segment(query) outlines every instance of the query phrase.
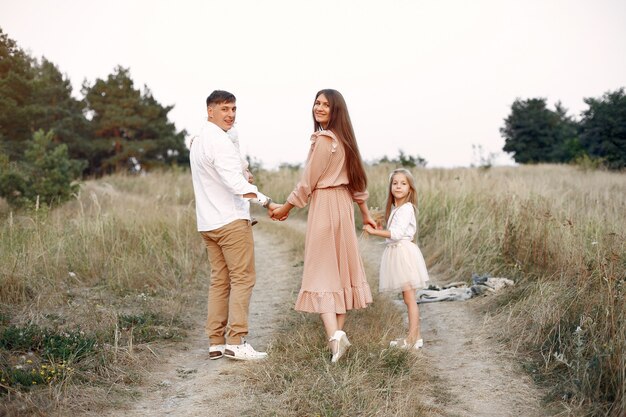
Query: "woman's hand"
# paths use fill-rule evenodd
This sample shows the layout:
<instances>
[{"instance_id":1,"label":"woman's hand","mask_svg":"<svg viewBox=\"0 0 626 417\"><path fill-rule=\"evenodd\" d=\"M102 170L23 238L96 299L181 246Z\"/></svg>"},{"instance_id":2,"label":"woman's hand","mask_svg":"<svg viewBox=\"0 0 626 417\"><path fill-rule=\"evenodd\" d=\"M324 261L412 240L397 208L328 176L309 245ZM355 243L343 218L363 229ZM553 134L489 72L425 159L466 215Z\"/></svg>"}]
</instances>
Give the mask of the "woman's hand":
<instances>
[{"instance_id":1,"label":"woman's hand","mask_svg":"<svg viewBox=\"0 0 626 417\"><path fill-rule=\"evenodd\" d=\"M376 229L369 224L365 224L363 228L364 232L369 233L367 234L372 234Z\"/></svg>"},{"instance_id":2,"label":"woman's hand","mask_svg":"<svg viewBox=\"0 0 626 417\"><path fill-rule=\"evenodd\" d=\"M364 225L368 225L375 229L377 228L377 225L373 218L368 213L367 215L363 217L363 223Z\"/></svg>"},{"instance_id":3,"label":"woman's hand","mask_svg":"<svg viewBox=\"0 0 626 417\"><path fill-rule=\"evenodd\" d=\"M270 210L267 212L269 213L271 218L274 220L284 221L288 217L290 209L285 205L277 204L270 204ZM274 208L271 206L275 206Z\"/></svg>"}]
</instances>

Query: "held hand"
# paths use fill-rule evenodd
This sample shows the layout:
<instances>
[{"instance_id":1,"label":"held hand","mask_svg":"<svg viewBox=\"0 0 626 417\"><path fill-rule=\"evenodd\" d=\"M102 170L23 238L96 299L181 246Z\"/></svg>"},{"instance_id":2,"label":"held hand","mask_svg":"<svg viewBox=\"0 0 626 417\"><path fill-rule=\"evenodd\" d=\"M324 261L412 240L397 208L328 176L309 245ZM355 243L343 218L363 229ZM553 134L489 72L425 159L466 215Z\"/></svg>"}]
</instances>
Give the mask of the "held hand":
<instances>
[{"instance_id":1,"label":"held hand","mask_svg":"<svg viewBox=\"0 0 626 417\"><path fill-rule=\"evenodd\" d=\"M276 203L274 202L269 203L268 212L273 212L275 210L283 206L283 204ZM267 213L269 214L271 213Z\"/></svg>"},{"instance_id":2,"label":"held hand","mask_svg":"<svg viewBox=\"0 0 626 417\"><path fill-rule=\"evenodd\" d=\"M377 228L377 224L376 223L372 217L368 215L368 216L363 218L363 223L364 225L368 225L375 229Z\"/></svg>"},{"instance_id":3,"label":"held hand","mask_svg":"<svg viewBox=\"0 0 626 417\"><path fill-rule=\"evenodd\" d=\"M373 227L369 224L365 224L363 227L363 231L369 234L373 234L371 233L376 229Z\"/></svg>"},{"instance_id":4,"label":"held hand","mask_svg":"<svg viewBox=\"0 0 626 417\"><path fill-rule=\"evenodd\" d=\"M283 221L288 218L289 212L285 206L283 205L278 205L276 206L280 206L273 210L271 216L273 220L276 220Z\"/></svg>"},{"instance_id":5,"label":"held hand","mask_svg":"<svg viewBox=\"0 0 626 417\"><path fill-rule=\"evenodd\" d=\"M272 218L273 216L273 212L283 206L282 205L282 204L271 202L267 208L267 211L268 217Z\"/></svg>"}]
</instances>

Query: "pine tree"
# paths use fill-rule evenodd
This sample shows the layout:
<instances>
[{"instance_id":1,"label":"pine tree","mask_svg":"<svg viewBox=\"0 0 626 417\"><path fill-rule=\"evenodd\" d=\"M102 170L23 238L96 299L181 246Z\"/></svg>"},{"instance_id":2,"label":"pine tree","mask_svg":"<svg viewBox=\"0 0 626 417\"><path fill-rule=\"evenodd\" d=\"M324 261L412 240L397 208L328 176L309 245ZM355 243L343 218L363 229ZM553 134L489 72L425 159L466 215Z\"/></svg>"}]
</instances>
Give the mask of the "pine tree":
<instances>
[{"instance_id":1,"label":"pine tree","mask_svg":"<svg viewBox=\"0 0 626 417\"><path fill-rule=\"evenodd\" d=\"M169 122L167 116L174 106L164 107L156 101L149 89L145 85L143 93L135 88L128 69L119 66L106 80L98 79L92 85L85 83L82 90L88 110L92 117L91 121L97 155L97 163L103 173L113 172L125 168L129 158L135 157L146 167L160 166L188 160L188 152L184 143L185 131L177 132L173 123Z\"/></svg>"}]
</instances>

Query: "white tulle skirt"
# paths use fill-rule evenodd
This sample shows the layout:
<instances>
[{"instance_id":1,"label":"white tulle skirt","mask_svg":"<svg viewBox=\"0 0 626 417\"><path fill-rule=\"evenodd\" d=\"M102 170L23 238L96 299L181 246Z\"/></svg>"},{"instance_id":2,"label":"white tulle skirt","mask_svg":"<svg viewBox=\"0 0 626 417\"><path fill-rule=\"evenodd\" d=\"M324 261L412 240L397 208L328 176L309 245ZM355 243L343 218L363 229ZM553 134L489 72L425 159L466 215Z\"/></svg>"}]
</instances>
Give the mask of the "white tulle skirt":
<instances>
[{"instance_id":1,"label":"white tulle skirt","mask_svg":"<svg viewBox=\"0 0 626 417\"><path fill-rule=\"evenodd\" d=\"M407 240L402 240L394 242L388 243L383 253L381 262L380 271L379 292L395 292L413 289L415 290L427 287L426 281L429 281L429 277L423 256L417 245L411 241Z\"/></svg>"}]
</instances>

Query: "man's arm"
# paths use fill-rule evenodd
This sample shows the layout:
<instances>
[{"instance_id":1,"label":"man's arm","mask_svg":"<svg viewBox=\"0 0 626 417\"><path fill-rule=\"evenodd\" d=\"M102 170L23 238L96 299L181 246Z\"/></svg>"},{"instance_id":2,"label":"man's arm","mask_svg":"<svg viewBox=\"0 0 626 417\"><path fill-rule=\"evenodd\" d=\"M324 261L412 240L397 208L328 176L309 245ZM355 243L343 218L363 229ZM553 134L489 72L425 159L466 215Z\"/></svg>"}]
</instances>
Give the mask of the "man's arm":
<instances>
[{"instance_id":1,"label":"man's arm","mask_svg":"<svg viewBox=\"0 0 626 417\"><path fill-rule=\"evenodd\" d=\"M245 178L242 171L241 160L239 152L231 141L221 140L216 142L215 147L215 155L214 166L224 185L234 194L238 194L250 199L260 205L269 204L269 198L259 191L256 186L249 183Z\"/></svg>"}]
</instances>

